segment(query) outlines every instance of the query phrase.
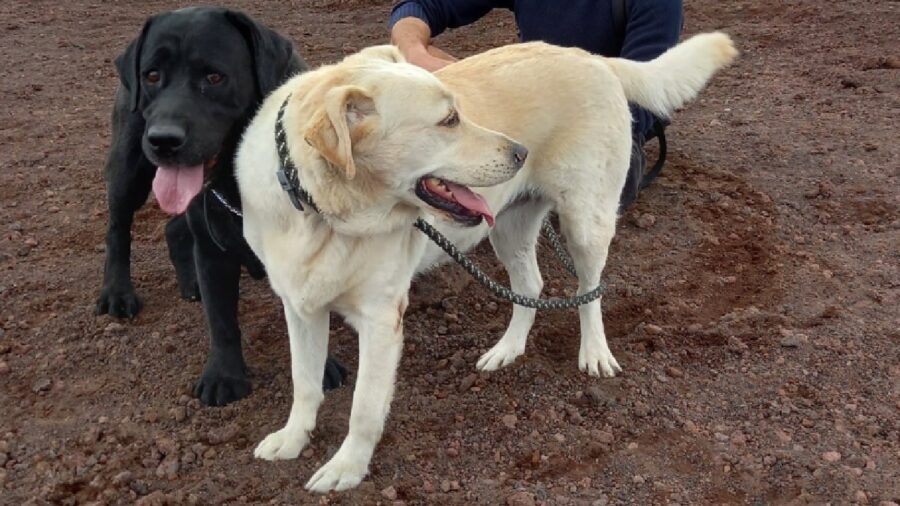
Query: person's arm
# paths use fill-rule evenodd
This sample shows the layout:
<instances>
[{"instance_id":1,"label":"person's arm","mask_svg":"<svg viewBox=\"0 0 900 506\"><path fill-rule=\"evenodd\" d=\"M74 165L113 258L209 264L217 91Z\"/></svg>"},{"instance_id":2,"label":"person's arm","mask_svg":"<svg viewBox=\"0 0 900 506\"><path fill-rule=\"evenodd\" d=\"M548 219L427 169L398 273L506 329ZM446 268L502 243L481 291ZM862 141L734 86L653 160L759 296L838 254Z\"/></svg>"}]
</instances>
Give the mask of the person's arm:
<instances>
[{"instance_id":1,"label":"person's arm","mask_svg":"<svg viewBox=\"0 0 900 506\"><path fill-rule=\"evenodd\" d=\"M430 40L448 28L455 28L469 24L481 18L491 10L498 7L512 8L512 0L404 0L395 5L392 11L389 26L391 33L391 42L396 45L409 62L432 71L436 70L452 62L455 58L432 44Z\"/></svg>"},{"instance_id":2,"label":"person's arm","mask_svg":"<svg viewBox=\"0 0 900 506\"><path fill-rule=\"evenodd\" d=\"M683 0L630 0L628 4L627 19L620 57L638 61L650 61L678 43L683 25ZM635 129L646 136L650 135L655 116L645 109L632 104L632 112L635 119Z\"/></svg>"}]
</instances>

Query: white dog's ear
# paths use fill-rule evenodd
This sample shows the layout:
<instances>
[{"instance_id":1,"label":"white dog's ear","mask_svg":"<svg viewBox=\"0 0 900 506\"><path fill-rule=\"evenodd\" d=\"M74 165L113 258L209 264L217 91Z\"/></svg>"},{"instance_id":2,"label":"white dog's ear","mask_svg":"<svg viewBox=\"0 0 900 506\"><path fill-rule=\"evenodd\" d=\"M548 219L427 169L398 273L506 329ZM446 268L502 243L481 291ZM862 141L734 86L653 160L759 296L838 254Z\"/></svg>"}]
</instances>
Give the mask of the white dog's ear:
<instances>
[{"instance_id":1,"label":"white dog's ear","mask_svg":"<svg viewBox=\"0 0 900 506\"><path fill-rule=\"evenodd\" d=\"M324 159L334 166L342 170L347 179L353 179L357 173L353 155L353 145L368 134L371 129L361 123L376 113L374 102L370 95L361 87L349 85L332 88L325 95L322 108L315 114L304 136L306 142L318 151Z\"/></svg>"}]
</instances>

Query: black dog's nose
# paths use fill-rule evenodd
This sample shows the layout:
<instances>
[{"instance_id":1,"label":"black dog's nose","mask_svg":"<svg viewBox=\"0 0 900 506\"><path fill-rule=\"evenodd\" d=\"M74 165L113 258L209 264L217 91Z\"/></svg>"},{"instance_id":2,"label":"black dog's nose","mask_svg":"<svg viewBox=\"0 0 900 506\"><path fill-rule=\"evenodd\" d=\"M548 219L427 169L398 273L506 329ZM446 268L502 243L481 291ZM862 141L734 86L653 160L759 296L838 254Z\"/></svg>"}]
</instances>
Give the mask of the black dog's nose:
<instances>
[{"instance_id":1,"label":"black dog's nose","mask_svg":"<svg viewBox=\"0 0 900 506\"><path fill-rule=\"evenodd\" d=\"M185 143L186 135L184 128L176 125L153 125L148 130L147 135L147 139L150 145L157 151L172 152L176 151Z\"/></svg>"},{"instance_id":2,"label":"black dog's nose","mask_svg":"<svg viewBox=\"0 0 900 506\"><path fill-rule=\"evenodd\" d=\"M514 146L512 155L517 167L517 169L521 169L527 157L528 153L528 149L520 144L515 144Z\"/></svg>"}]
</instances>

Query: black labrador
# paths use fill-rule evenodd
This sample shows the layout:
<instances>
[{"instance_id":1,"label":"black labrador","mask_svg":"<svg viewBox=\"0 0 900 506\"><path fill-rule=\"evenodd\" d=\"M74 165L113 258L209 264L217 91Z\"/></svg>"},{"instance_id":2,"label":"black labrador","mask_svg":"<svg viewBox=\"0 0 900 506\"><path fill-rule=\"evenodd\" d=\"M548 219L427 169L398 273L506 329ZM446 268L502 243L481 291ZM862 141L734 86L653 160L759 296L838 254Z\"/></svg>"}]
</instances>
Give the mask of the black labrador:
<instances>
[{"instance_id":1,"label":"black labrador","mask_svg":"<svg viewBox=\"0 0 900 506\"><path fill-rule=\"evenodd\" d=\"M264 97L289 77L308 68L287 39L240 12L219 8L189 8L155 15L146 21L140 34L115 61L120 78L112 116L112 142L106 164L109 218L103 287L95 312L120 317L134 317L143 306L132 285L130 268L131 228L134 214L145 202L152 187L160 206L175 217L167 224L165 234L182 297L202 301L210 335L210 347L205 368L193 391L203 404L220 406L247 396L251 389L242 352L238 315L239 282L242 265L255 280L265 277L264 268L243 239L239 194L233 172L233 157L240 136ZM347 374L345 368L330 356L325 371L324 389L339 387Z\"/></svg>"}]
</instances>

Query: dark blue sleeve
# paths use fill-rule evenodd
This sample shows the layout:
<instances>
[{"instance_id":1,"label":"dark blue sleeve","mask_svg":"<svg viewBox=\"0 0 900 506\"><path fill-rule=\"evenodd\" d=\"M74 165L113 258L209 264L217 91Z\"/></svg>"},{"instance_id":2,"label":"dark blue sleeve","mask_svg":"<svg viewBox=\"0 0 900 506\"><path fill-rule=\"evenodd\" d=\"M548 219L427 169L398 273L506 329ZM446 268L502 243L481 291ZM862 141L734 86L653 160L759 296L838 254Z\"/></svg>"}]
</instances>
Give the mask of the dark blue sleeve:
<instances>
[{"instance_id":1,"label":"dark blue sleeve","mask_svg":"<svg viewBox=\"0 0 900 506\"><path fill-rule=\"evenodd\" d=\"M513 9L514 0L404 0L399 2L393 7L389 23L389 29L403 17L415 17L427 22L433 38L449 28L455 28L467 25L476 21L495 8Z\"/></svg>"},{"instance_id":2,"label":"dark blue sleeve","mask_svg":"<svg viewBox=\"0 0 900 506\"><path fill-rule=\"evenodd\" d=\"M683 25L683 0L630 0L628 4L627 19L620 57L638 61L647 61L655 58L678 43ZM636 106L632 106L632 113L636 122L635 130L645 135L650 133L655 117L649 112Z\"/></svg>"}]
</instances>

